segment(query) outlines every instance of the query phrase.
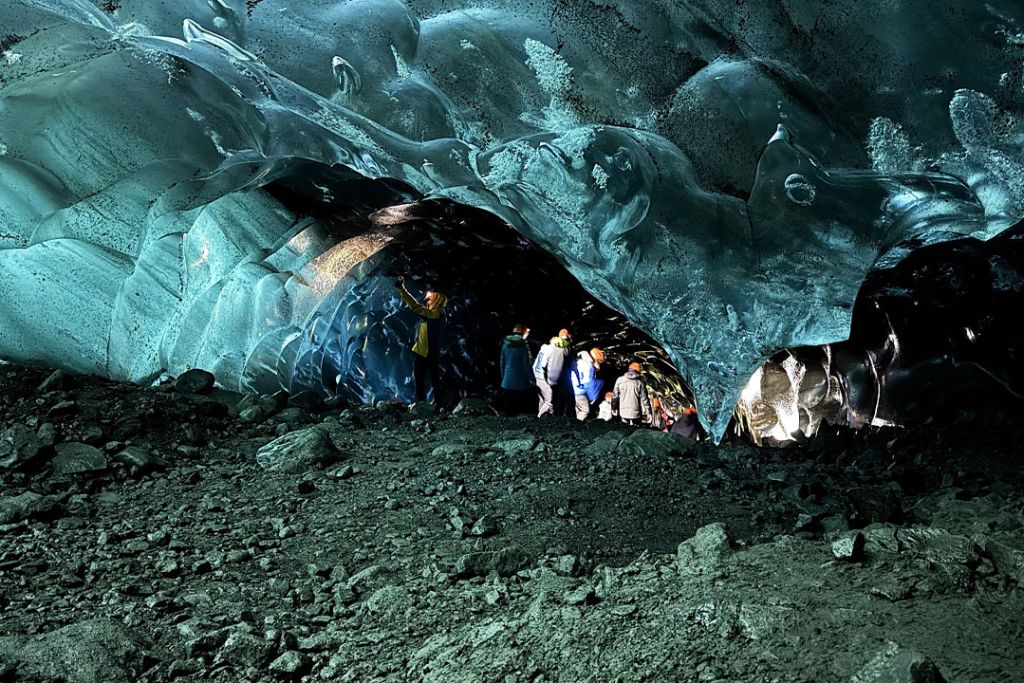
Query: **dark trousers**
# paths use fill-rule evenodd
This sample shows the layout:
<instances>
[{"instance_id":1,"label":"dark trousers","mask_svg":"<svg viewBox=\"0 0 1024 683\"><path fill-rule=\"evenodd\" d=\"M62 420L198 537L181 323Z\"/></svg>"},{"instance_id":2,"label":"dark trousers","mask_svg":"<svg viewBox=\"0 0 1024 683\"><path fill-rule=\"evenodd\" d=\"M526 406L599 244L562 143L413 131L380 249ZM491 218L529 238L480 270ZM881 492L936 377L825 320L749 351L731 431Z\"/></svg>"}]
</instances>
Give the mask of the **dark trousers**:
<instances>
[{"instance_id":1,"label":"dark trousers","mask_svg":"<svg viewBox=\"0 0 1024 683\"><path fill-rule=\"evenodd\" d=\"M429 375L433 399L435 403L440 399L441 385L439 359L435 357L424 357L414 353L414 377L417 402L426 401L427 391L427 379Z\"/></svg>"}]
</instances>

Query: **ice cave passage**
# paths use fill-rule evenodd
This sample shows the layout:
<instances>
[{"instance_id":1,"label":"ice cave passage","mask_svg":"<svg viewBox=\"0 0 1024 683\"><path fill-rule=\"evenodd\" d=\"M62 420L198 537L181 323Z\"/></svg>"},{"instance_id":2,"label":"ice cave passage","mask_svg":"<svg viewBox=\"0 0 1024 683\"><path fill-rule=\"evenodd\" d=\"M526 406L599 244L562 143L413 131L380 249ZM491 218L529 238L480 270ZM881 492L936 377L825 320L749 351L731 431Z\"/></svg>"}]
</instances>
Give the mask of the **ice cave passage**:
<instances>
[{"instance_id":1,"label":"ice cave passage","mask_svg":"<svg viewBox=\"0 0 1024 683\"><path fill-rule=\"evenodd\" d=\"M883 424L918 409L907 363L974 368L1012 396L1016 337L1003 339L999 362L968 360L1004 323L959 318L932 307L948 330L910 316L905 301L923 311L928 274L889 276L908 262L928 271L925 249L972 240L976 277L937 302L973 316L999 297L976 293L1020 291L1014 227L1024 215L1024 103L1020 49L1024 20L1020 3L1002 0L968 6L957 0L855 3L642 2L429 0L111 2L99 6L86 0L0 0L0 357L137 382L195 367L212 370L225 388L252 392L310 388L366 400L400 395L408 361L398 353L408 323L397 312L388 281L399 273L453 292L451 372L467 391L487 391L496 340L519 317L543 336L569 323L617 355L646 357L663 392L693 398L707 432L717 441L737 425L759 439L789 439L826 423Z\"/></svg>"}]
</instances>

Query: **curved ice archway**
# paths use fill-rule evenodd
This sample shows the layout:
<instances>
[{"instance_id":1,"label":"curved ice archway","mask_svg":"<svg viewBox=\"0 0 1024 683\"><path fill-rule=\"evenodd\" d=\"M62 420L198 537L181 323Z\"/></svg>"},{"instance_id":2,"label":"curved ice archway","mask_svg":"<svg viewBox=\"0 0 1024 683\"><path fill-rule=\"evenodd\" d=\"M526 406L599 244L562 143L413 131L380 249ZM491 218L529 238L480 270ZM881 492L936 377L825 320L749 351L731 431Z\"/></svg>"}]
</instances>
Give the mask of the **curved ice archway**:
<instances>
[{"instance_id":1,"label":"curved ice archway","mask_svg":"<svg viewBox=\"0 0 1024 683\"><path fill-rule=\"evenodd\" d=\"M729 2L623 3L613 10L578 0L553 13L547 3L468 2L373 0L292 5L264 0L248 11L240 2L160 4L126 0L109 15L84 0L0 0L8 34L0 39L0 283L3 317L0 354L137 380L164 368L209 367L227 385L238 386L249 370L287 360L318 296L306 270L339 239L315 221L304 221L261 189L307 159L348 171L354 188L361 177L398 180L418 197L442 197L491 211L553 254L588 290L660 342L693 387L710 433L721 436L743 384L770 354L784 347L830 343L848 337L852 303L871 269L889 266L914 245L969 235L985 239L1008 227L1022 212L1021 87L1013 78L1022 10L1008 1L967 8L955 2L871 2L840 10L808 2L742 9ZM335 197L325 190L324 201L360 207L358 196Z\"/></svg>"}]
</instances>

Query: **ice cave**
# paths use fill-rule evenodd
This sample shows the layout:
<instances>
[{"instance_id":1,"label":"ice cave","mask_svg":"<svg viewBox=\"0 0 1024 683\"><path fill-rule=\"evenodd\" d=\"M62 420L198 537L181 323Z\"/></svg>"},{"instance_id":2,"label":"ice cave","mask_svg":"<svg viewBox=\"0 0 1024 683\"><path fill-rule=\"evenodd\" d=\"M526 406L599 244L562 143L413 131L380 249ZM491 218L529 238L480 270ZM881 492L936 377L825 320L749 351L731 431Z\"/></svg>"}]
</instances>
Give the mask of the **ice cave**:
<instances>
[{"instance_id":1,"label":"ice cave","mask_svg":"<svg viewBox=\"0 0 1024 683\"><path fill-rule=\"evenodd\" d=\"M22 555L3 535L84 506L102 479L31 490L33 463L53 452L52 475L115 470L148 476L174 459L137 453L139 424L177 425L151 444L193 460L182 480L202 486L201 452L245 452L244 429L336 453L345 437L295 428L298 412L315 409L357 431L386 431L415 452L461 404L484 411L501 385L500 343L515 322L531 326L535 348L563 328L572 329L572 353L600 346L608 389L632 362L641 363L649 390L675 409L697 410L706 470L712 498L729 489L728 473L762 459L771 492L738 494L737 501L801 506L796 532L852 544L840 563L868 548L954 555L975 584L1024 581L1024 541L984 537L1024 528L986 507L988 526L942 527L957 540L900 530L888 541L855 530L916 519L905 501L899 515L879 513L894 495L914 496L921 520L944 519L924 474L885 489L838 526L824 490L869 486L849 473L867 461L882 478L916 430L956 430L935 441L1020 447L1024 344L1017 320L1024 294L1024 3L1006 0L0 0L0 374L7 372L0 433L0 576ZM393 670L334 663L308 642L335 615L382 620L419 604L419 597L308 561L310 579L349 590L301 627L267 618L266 633L222 632L227 620L177 622L190 651L170 664L132 663L153 680L723 680L939 681L1011 680L1019 670L1000 655L981 668L924 658L904 640L864 662L780 674L776 663L731 670L719 659L664 668L555 666L558 638L536 636L529 658L488 651L513 622L468 623L456 640L423 642ZM137 655L132 613L115 623L41 636L0 622L0 680L122 680L97 664L41 663L25 652L63 650L97 632ZM412 338L425 333L394 291L398 277L414 295L440 290L448 298L439 357L446 388L399 426L392 407L414 402ZM770 511L724 530L681 520L676 512L647 512L636 528L662 524L632 550L658 552L667 528L696 530L676 557L718 562L722 545L756 544ZM692 608L683 621L759 641L782 607L736 601ZM527 436L461 437L430 457L464 459L473 451L546 458L559 449L520 423ZM508 582L527 571L514 552L446 575L481 583L482 605L515 605ZM572 453L623 453L660 478L653 438L612 432ZM488 514L471 519L456 510L444 518L475 554L493 552ZM154 530L143 543L164 578L180 580L186 568ZM565 601L565 611L612 603L610 573ZM615 649L616 662L681 644L604 644L590 635L586 647ZM799 457L836 470L830 484L808 484L794 468ZM164 592L135 592L151 611L199 601ZM296 535L288 505L273 514L276 545ZM60 582L88 586L100 559L60 573ZM190 564L218 577L231 567L223 553ZM246 669L222 652L257 649L264 664ZM296 610L321 603L292 585L280 589ZM223 410L185 387L198 376L203 395L242 397ZM427 485L433 511L453 507L443 483ZM1023 625L1006 616L1003 646L1019 649ZM37 591L0 578L0 611L16 605L9 590ZM392 480L380 497L393 513L407 508ZM616 472L588 462L583 490ZM968 471L949 466L931 483L949 488ZM278 546L251 534L245 561ZM198 509L227 515L221 493L206 495ZM1003 479L1009 501L1018 475L985 470L986 481ZM554 518L576 525L571 502L553 503ZM332 486L373 469L343 465ZM360 567L381 550L363 549L344 561ZM643 601L620 597L612 622ZM213 645L195 644L214 624L222 628ZM598 571L582 560L562 578ZM434 468L442 482L457 479L450 464ZM303 479L298 492L310 496L324 484ZM686 581L705 581L679 558ZM562 543L575 552L583 531ZM975 501L962 491L945 502Z\"/></svg>"}]
</instances>

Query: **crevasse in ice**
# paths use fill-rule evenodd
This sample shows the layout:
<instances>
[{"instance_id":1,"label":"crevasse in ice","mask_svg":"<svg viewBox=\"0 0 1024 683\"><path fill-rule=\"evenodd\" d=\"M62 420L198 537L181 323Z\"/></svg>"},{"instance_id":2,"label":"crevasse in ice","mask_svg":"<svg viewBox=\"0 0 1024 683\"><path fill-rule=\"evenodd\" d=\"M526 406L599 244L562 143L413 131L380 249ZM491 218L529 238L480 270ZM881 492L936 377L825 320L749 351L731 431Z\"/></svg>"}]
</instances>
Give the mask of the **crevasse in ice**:
<instances>
[{"instance_id":1,"label":"crevasse in ice","mask_svg":"<svg viewBox=\"0 0 1024 683\"><path fill-rule=\"evenodd\" d=\"M780 348L831 343L848 337L853 299L869 271L890 266L919 245L968 236L989 239L1024 215L1024 51L1024 6L1013 0L967 3L958 0L734 2L730 0L310 0L300 3L281 0L129 0L93 4L85 0L0 0L0 355L139 381L161 370L208 367L225 387L256 390L317 384L329 354L331 373L379 395L401 394L397 351L371 341L399 333L393 298L373 265L395 233L375 222L361 233L340 235L320 218L297 215L265 188L317 165L330 169L334 184L323 187L323 203L377 209L367 179L386 180L391 193L408 201L441 198L491 211L558 259L586 289L661 343L695 391L702 419L712 435L722 435L741 390L766 357Z\"/></svg>"}]
</instances>

